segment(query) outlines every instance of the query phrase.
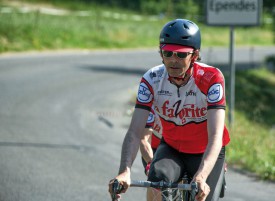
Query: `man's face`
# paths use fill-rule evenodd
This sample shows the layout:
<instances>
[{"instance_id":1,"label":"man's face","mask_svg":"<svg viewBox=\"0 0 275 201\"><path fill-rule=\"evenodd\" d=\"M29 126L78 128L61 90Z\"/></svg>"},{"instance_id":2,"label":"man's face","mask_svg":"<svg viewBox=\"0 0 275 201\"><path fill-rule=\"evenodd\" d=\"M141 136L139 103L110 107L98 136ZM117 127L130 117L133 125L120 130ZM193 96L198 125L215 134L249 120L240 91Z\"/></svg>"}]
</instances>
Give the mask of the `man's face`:
<instances>
[{"instance_id":1,"label":"man's face","mask_svg":"<svg viewBox=\"0 0 275 201\"><path fill-rule=\"evenodd\" d=\"M167 52L162 51L161 56L165 65L166 69L168 73L171 77L182 77L188 69L190 65L192 60L193 54L189 52L190 53L186 52L182 54L182 52L178 53L178 55L177 56L177 52L173 52L173 54L171 52L171 51L167 53ZM184 54L186 54L186 57L184 58L179 58L185 56ZM170 56L171 54L173 55L171 56Z\"/></svg>"}]
</instances>

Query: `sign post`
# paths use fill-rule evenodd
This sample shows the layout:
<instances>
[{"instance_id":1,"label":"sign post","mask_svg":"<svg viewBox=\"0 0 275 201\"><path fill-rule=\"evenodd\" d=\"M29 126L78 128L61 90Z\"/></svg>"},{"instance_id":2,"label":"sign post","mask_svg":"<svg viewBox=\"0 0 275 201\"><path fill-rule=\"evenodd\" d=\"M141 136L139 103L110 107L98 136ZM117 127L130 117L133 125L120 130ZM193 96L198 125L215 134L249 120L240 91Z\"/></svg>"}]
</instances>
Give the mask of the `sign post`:
<instances>
[{"instance_id":1,"label":"sign post","mask_svg":"<svg viewBox=\"0 0 275 201\"><path fill-rule=\"evenodd\" d=\"M235 98L235 73L234 50L234 27L239 26L256 26L260 25L260 19L262 8L262 0L207 0L206 5L206 21L207 25L216 26L230 26L230 41L229 54L230 74L229 107L228 118L230 127L233 127L234 118Z\"/></svg>"},{"instance_id":2,"label":"sign post","mask_svg":"<svg viewBox=\"0 0 275 201\"><path fill-rule=\"evenodd\" d=\"M232 127L234 121L234 117L235 99L235 68L234 55L234 26L230 26L230 44L229 55L230 73L230 89L229 93L230 95L229 108L228 119L230 127Z\"/></svg>"}]
</instances>

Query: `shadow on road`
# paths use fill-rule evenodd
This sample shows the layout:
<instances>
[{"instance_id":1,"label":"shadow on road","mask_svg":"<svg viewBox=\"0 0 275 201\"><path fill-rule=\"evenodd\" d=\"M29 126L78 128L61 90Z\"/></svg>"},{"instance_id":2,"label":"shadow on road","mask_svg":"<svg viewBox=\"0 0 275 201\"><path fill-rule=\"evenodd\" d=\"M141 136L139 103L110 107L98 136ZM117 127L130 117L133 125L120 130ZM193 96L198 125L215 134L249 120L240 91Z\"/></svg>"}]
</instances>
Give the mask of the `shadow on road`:
<instances>
[{"instance_id":1,"label":"shadow on road","mask_svg":"<svg viewBox=\"0 0 275 201\"><path fill-rule=\"evenodd\" d=\"M62 144L57 144L39 143L31 143L13 142L0 142L0 147L24 147L41 148L59 149L66 149L81 150L92 150L95 149L91 146L78 145Z\"/></svg>"},{"instance_id":2,"label":"shadow on road","mask_svg":"<svg viewBox=\"0 0 275 201\"><path fill-rule=\"evenodd\" d=\"M84 66L79 68L91 71L99 72L114 73L119 74L138 75L142 76L146 71L146 70L139 68L126 68L115 66Z\"/></svg>"},{"instance_id":3,"label":"shadow on road","mask_svg":"<svg viewBox=\"0 0 275 201\"><path fill-rule=\"evenodd\" d=\"M120 74L139 75L141 76L150 68L146 69L139 67L133 68L117 66L102 66L96 65L98 66L84 66L78 67L85 70L87 70L99 72L103 72ZM260 68L258 67L261 66L261 63L255 63L257 62L251 63L239 62L235 64L236 71L240 70L244 70ZM223 73L228 74L230 73L230 68L229 64L225 63L206 63L209 65L219 68Z\"/></svg>"}]
</instances>

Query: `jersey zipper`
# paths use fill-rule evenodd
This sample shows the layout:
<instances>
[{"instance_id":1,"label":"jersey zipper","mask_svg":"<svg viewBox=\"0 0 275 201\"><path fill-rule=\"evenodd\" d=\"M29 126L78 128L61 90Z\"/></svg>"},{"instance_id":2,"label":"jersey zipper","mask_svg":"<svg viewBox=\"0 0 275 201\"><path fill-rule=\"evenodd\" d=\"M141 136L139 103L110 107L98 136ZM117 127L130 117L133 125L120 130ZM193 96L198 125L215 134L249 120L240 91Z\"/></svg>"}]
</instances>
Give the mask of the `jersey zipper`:
<instances>
[{"instance_id":1,"label":"jersey zipper","mask_svg":"<svg viewBox=\"0 0 275 201\"><path fill-rule=\"evenodd\" d=\"M184 84L179 86L180 85L178 85L172 81L169 82L177 87L177 94L179 99L180 97L180 87L182 87L186 85L187 83Z\"/></svg>"},{"instance_id":2,"label":"jersey zipper","mask_svg":"<svg viewBox=\"0 0 275 201\"><path fill-rule=\"evenodd\" d=\"M177 94L179 99L180 97L180 90L179 92L180 87L178 85L177 87Z\"/></svg>"}]
</instances>

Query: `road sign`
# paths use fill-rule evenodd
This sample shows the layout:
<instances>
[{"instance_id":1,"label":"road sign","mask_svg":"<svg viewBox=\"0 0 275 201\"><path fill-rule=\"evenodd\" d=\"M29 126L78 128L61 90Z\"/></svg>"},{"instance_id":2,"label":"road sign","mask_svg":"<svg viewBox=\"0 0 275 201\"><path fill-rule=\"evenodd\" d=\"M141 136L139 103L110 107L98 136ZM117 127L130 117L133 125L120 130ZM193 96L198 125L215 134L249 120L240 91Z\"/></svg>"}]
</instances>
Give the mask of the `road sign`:
<instances>
[{"instance_id":1,"label":"road sign","mask_svg":"<svg viewBox=\"0 0 275 201\"><path fill-rule=\"evenodd\" d=\"M208 25L221 26L255 26L260 24L260 18L262 10L262 0L207 0L206 11L207 15L206 17L206 21Z\"/></svg>"},{"instance_id":2,"label":"road sign","mask_svg":"<svg viewBox=\"0 0 275 201\"><path fill-rule=\"evenodd\" d=\"M255 26L260 25L260 18L262 11L262 0L207 0L206 7L206 22L208 25L219 26L230 26L230 49L229 54L230 76L230 88L229 105L229 109L228 116L230 127L234 126L233 125L234 116L235 98L235 74L234 51L234 26Z\"/></svg>"}]
</instances>

